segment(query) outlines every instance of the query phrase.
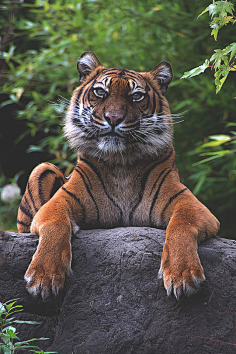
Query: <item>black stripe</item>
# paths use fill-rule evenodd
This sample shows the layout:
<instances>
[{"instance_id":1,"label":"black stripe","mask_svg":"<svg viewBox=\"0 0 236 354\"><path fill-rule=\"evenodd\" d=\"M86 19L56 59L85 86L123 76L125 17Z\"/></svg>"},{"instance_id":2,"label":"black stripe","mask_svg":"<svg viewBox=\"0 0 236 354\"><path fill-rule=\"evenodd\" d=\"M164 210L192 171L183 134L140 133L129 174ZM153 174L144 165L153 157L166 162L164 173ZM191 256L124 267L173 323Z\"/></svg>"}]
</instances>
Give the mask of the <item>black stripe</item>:
<instances>
[{"instance_id":1,"label":"black stripe","mask_svg":"<svg viewBox=\"0 0 236 354\"><path fill-rule=\"evenodd\" d=\"M103 127L105 126L104 121L103 119L102 119L97 115L96 114L94 111L93 114L91 116L91 120L94 124L94 122L98 125Z\"/></svg>"},{"instance_id":2,"label":"black stripe","mask_svg":"<svg viewBox=\"0 0 236 354\"><path fill-rule=\"evenodd\" d=\"M153 104L152 115L154 115L156 110L156 101L155 90L153 93Z\"/></svg>"},{"instance_id":3,"label":"black stripe","mask_svg":"<svg viewBox=\"0 0 236 354\"><path fill-rule=\"evenodd\" d=\"M158 115L163 113L163 109L162 98L160 96L159 92L156 91L157 96L158 94L159 102L158 100L159 104L159 114Z\"/></svg>"},{"instance_id":4,"label":"black stripe","mask_svg":"<svg viewBox=\"0 0 236 354\"><path fill-rule=\"evenodd\" d=\"M120 75L121 69L122 71L122 73L126 75L130 78L135 80L136 82L137 78L141 79L145 79L144 78L140 73L125 69L117 68L116 68L106 69L106 68L102 70L101 73L104 73L105 76L112 76L119 77Z\"/></svg>"},{"instance_id":5,"label":"black stripe","mask_svg":"<svg viewBox=\"0 0 236 354\"><path fill-rule=\"evenodd\" d=\"M82 210L83 215L82 220L83 223L85 219L85 209L79 198L74 195L74 194L69 191L63 186L61 188L69 195L78 203Z\"/></svg>"},{"instance_id":6,"label":"black stripe","mask_svg":"<svg viewBox=\"0 0 236 354\"><path fill-rule=\"evenodd\" d=\"M21 202L19 207L22 212L30 218L33 219L33 215L30 213L31 212L27 210L22 204Z\"/></svg>"},{"instance_id":7,"label":"black stripe","mask_svg":"<svg viewBox=\"0 0 236 354\"><path fill-rule=\"evenodd\" d=\"M65 182L63 178L61 177L56 177L56 178L53 185L50 195L50 198L52 198L52 197L56 192Z\"/></svg>"},{"instance_id":8,"label":"black stripe","mask_svg":"<svg viewBox=\"0 0 236 354\"><path fill-rule=\"evenodd\" d=\"M167 203L166 204L162 211L161 216L161 222L163 226L165 215L166 210L173 201L175 199L181 194L189 188L186 187L184 188L180 191L171 197Z\"/></svg>"},{"instance_id":9,"label":"black stripe","mask_svg":"<svg viewBox=\"0 0 236 354\"><path fill-rule=\"evenodd\" d=\"M81 87L78 92L77 97L75 101L75 108L74 106L75 110L78 102L76 101L79 101L79 98L84 88L85 87Z\"/></svg>"},{"instance_id":10,"label":"black stripe","mask_svg":"<svg viewBox=\"0 0 236 354\"><path fill-rule=\"evenodd\" d=\"M92 82L88 83L91 85L83 92L83 97L81 98L83 98L82 102L84 107L84 101L86 97L86 96L88 92L88 100L90 104L90 100L89 95L93 90L93 87L97 80L97 77L95 77L95 78Z\"/></svg>"},{"instance_id":11,"label":"black stripe","mask_svg":"<svg viewBox=\"0 0 236 354\"><path fill-rule=\"evenodd\" d=\"M122 220L123 214L122 210L112 197L109 195L106 189L104 182L98 169L89 161L81 157L80 160L86 163L94 172L97 176L101 183L103 188L106 195L119 210L120 212L120 216L119 221L121 224Z\"/></svg>"},{"instance_id":12,"label":"black stripe","mask_svg":"<svg viewBox=\"0 0 236 354\"><path fill-rule=\"evenodd\" d=\"M152 88L154 92L155 93L157 94L159 102L159 113L162 113L163 107L162 99L159 92L151 85ZM143 77L144 81L145 79L146 84L150 85L149 84L147 80L146 79L146 78ZM153 104L154 102L154 96L153 98Z\"/></svg>"},{"instance_id":13,"label":"black stripe","mask_svg":"<svg viewBox=\"0 0 236 354\"><path fill-rule=\"evenodd\" d=\"M40 200L42 205L46 203L47 202L44 198L44 191L42 187L43 180L50 174L52 174L56 175L56 173L50 169L46 169L48 170L44 170L40 175L38 179L38 191Z\"/></svg>"},{"instance_id":14,"label":"black stripe","mask_svg":"<svg viewBox=\"0 0 236 354\"><path fill-rule=\"evenodd\" d=\"M169 169L162 179L154 196L153 199L149 214L149 219L150 225L153 225L154 226L152 222L151 217L154 206L159 194L161 187L169 173L172 172L172 169Z\"/></svg>"},{"instance_id":15,"label":"black stripe","mask_svg":"<svg viewBox=\"0 0 236 354\"><path fill-rule=\"evenodd\" d=\"M135 119L131 120L125 125L127 126L122 127L124 131L125 130L129 130L133 128L138 128L140 127L140 123L139 119L138 121Z\"/></svg>"},{"instance_id":16,"label":"black stripe","mask_svg":"<svg viewBox=\"0 0 236 354\"><path fill-rule=\"evenodd\" d=\"M155 167L167 161L172 155L174 150L173 147L172 147L169 153L165 158L164 156L164 159L160 161L157 161L152 165L150 167L144 174L142 178L144 180L143 184L147 180L148 176ZM144 171L142 170L140 174L139 175Z\"/></svg>"},{"instance_id":17,"label":"black stripe","mask_svg":"<svg viewBox=\"0 0 236 354\"><path fill-rule=\"evenodd\" d=\"M162 169L162 171L157 178L153 186L149 195L150 197L152 193L155 188L157 183L159 179L162 175L167 169L166 167L163 171Z\"/></svg>"},{"instance_id":18,"label":"black stripe","mask_svg":"<svg viewBox=\"0 0 236 354\"><path fill-rule=\"evenodd\" d=\"M133 207L131 211L129 217L130 222L132 218L134 213L141 201L143 197L144 192L146 183L148 178L150 174L153 170L157 166L167 161L172 155L174 150L173 151L173 147L170 151L170 152L163 160L155 162L154 164L145 171L142 178L141 179L141 186L137 202L136 203ZM138 179L143 170L142 170L140 174L137 176L136 180ZM159 176L158 179L160 176L159 174Z\"/></svg>"},{"instance_id":19,"label":"black stripe","mask_svg":"<svg viewBox=\"0 0 236 354\"><path fill-rule=\"evenodd\" d=\"M35 204L34 199L29 186L29 181L27 186L28 188L28 192L31 200L34 208L37 213L38 209L39 208L36 208Z\"/></svg>"},{"instance_id":20,"label":"black stripe","mask_svg":"<svg viewBox=\"0 0 236 354\"><path fill-rule=\"evenodd\" d=\"M31 208L31 207L27 199L26 195L24 195L24 200L27 205L29 208L30 210Z\"/></svg>"},{"instance_id":21,"label":"black stripe","mask_svg":"<svg viewBox=\"0 0 236 354\"><path fill-rule=\"evenodd\" d=\"M96 222L98 223L99 219L99 210L96 202L94 198L88 185L85 180L84 176L83 176L82 172L83 170L80 168L82 170L82 171L80 171L78 170L79 166L77 166L77 169L76 167L75 170L78 174L79 172L79 174L83 180L84 183L87 190L87 191L92 199L95 205L96 210L97 214L97 218ZM89 180L90 186L91 184Z\"/></svg>"},{"instance_id":22,"label":"black stripe","mask_svg":"<svg viewBox=\"0 0 236 354\"><path fill-rule=\"evenodd\" d=\"M17 224L20 224L26 227L30 227L30 223L29 225L19 220L17 220Z\"/></svg>"},{"instance_id":23,"label":"black stripe","mask_svg":"<svg viewBox=\"0 0 236 354\"><path fill-rule=\"evenodd\" d=\"M81 172L82 170L82 172L85 176L87 180L87 182L89 185L92 191L93 188L91 183L87 174L78 163L76 166L77 170L78 168Z\"/></svg>"}]
</instances>

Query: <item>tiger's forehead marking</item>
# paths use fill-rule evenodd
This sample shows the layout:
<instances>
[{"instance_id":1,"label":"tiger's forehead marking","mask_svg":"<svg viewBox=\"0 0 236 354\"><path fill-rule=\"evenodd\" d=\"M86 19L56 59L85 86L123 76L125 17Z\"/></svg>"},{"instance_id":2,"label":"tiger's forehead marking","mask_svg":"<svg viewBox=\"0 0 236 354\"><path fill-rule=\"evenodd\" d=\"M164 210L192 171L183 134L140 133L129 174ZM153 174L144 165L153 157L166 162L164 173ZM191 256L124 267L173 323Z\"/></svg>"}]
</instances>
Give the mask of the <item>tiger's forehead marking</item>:
<instances>
[{"instance_id":1,"label":"tiger's forehead marking","mask_svg":"<svg viewBox=\"0 0 236 354\"><path fill-rule=\"evenodd\" d=\"M147 84L145 80L142 75L141 75L137 72L129 70L121 69L105 69L101 74L101 80L99 76L97 79L96 84L102 84L107 90L112 85L116 86L117 85L121 85L132 92L133 92L137 89L138 90L143 90Z\"/></svg>"},{"instance_id":2,"label":"tiger's forehead marking","mask_svg":"<svg viewBox=\"0 0 236 354\"><path fill-rule=\"evenodd\" d=\"M111 77L107 77L107 76L102 79L102 84L106 87L108 87L111 81Z\"/></svg>"}]
</instances>

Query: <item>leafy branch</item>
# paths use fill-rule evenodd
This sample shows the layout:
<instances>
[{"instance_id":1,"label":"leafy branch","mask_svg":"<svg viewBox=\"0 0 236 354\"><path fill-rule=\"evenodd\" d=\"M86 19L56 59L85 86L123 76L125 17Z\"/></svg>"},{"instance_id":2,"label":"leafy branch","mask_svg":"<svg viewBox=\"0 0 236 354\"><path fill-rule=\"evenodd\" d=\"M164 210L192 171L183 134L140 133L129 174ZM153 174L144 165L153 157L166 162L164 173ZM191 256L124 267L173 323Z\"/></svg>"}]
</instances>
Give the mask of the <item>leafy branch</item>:
<instances>
[{"instance_id":1,"label":"leafy branch","mask_svg":"<svg viewBox=\"0 0 236 354\"><path fill-rule=\"evenodd\" d=\"M202 73L208 68L215 68L215 75L216 94L220 91L230 71L236 71L236 42L234 42L223 49L216 49L210 59L206 59L203 64L187 72L185 72L181 79L186 79L198 75ZM221 28L229 23L235 24L236 18L233 13L234 6L231 2L225 1L213 1L213 3L206 8L198 17L202 15L207 12L209 12L209 16L211 16L212 20L210 23L210 27L212 28L211 35L217 40L218 33Z\"/></svg>"},{"instance_id":2,"label":"leafy branch","mask_svg":"<svg viewBox=\"0 0 236 354\"><path fill-rule=\"evenodd\" d=\"M0 302L0 354L13 354L17 351L28 350L36 354L45 354L56 353L54 352L45 352L37 346L32 346L30 343L34 341L42 340L46 340L49 338L41 338L39 339L35 338L28 340L24 341L20 341L17 335L16 328L12 325L19 324L40 324L39 322L29 321L16 320L15 317L12 317L13 314L23 311L23 307L20 305L16 305L16 300L11 302L9 301L4 304Z\"/></svg>"}]
</instances>

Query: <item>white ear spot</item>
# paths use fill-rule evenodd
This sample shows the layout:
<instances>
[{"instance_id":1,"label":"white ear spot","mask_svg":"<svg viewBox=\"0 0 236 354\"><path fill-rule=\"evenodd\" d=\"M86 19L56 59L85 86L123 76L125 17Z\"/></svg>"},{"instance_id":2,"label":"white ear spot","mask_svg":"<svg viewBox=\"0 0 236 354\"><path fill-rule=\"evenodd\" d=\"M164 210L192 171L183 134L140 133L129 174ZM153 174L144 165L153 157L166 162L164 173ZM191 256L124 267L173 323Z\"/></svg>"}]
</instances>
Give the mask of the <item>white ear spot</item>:
<instances>
[{"instance_id":1,"label":"white ear spot","mask_svg":"<svg viewBox=\"0 0 236 354\"><path fill-rule=\"evenodd\" d=\"M160 68L159 75L162 76L164 76L169 77L170 75L170 71L169 67L168 67L164 65L161 67Z\"/></svg>"},{"instance_id":2,"label":"white ear spot","mask_svg":"<svg viewBox=\"0 0 236 354\"><path fill-rule=\"evenodd\" d=\"M85 65L92 69L93 68L95 69L97 67L96 62L92 56L88 54L86 55L80 59L80 64Z\"/></svg>"}]
</instances>

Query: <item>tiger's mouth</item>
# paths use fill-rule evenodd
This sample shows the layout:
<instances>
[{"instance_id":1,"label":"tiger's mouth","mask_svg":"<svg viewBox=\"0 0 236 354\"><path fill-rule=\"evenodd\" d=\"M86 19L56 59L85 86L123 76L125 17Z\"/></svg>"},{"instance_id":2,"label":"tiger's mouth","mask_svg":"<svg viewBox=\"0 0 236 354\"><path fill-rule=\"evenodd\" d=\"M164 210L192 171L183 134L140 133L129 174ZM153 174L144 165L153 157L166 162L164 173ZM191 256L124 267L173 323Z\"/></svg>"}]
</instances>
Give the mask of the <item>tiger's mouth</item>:
<instances>
[{"instance_id":1,"label":"tiger's mouth","mask_svg":"<svg viewBox=\"0 0 236 354\"><path fill-rule=\"evenodd\" d=\"M103 133L105 134L100 134L101 137L113 137L125 139L125 137L118 133L114 131L110 131L112 132Z\"/></svg>"},{"instance_id":2,"label":"tiger's mouth","mask_svg":"<svg viewBox=\"0 0 236 354\"><path fill-rule=\"evenodd\" d=\"M99 132L98 136L97 137L99 141L100 139L108 143L110 143L117 144L115 143L121 144L125 144L125 145L137 143L139 139L135 139L135 138L132 133L134 131L126 131L128 132L119 131L111 130L113 131L103 132Z\"/></svg>"}]
</instances>

